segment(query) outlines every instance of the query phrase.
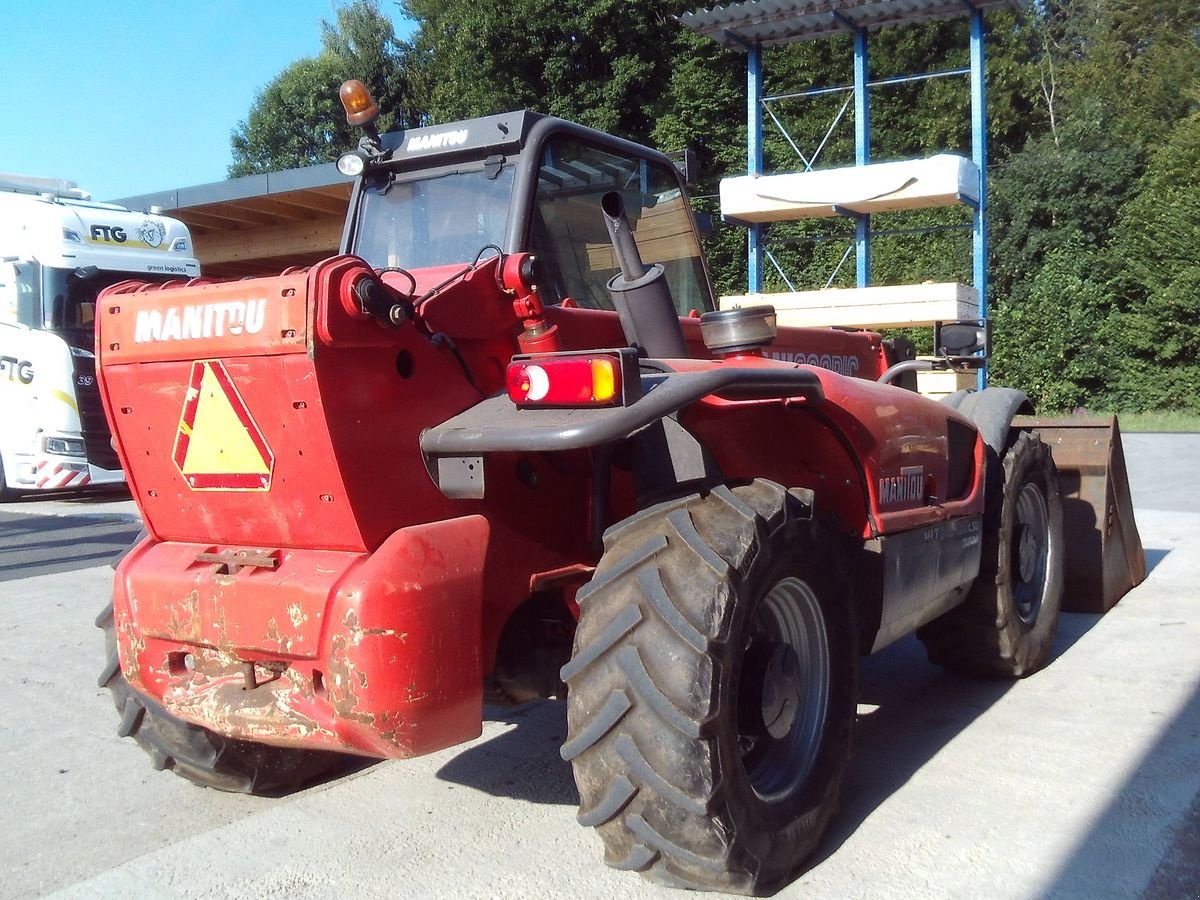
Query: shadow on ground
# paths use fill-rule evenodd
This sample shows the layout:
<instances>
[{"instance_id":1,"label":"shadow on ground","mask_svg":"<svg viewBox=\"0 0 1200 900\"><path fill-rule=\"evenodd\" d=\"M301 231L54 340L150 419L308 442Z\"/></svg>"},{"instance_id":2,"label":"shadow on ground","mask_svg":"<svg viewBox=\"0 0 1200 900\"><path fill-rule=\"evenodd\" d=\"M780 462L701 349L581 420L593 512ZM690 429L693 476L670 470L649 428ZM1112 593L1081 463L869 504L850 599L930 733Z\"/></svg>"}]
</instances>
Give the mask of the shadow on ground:
<instances>
[{"instance_id":1,"label":"shadow on ground","mask_svg":"<svg viewBox=\"0 0 1200 900\"><path fill-rule=\"evenodd\" d=\"M1151 746L1056 875L1045 898L1141 897L1145 900L1171 900L1200 897L1200 685L1196 686L1185 705L1165 724L1158 740Z\"/></svg>"},{"instance_id":2,"label":"shadow on ground","mask_svg":"<svg viewBox=\"0 0 1200 900\"><path fill-rule=\"evenodd\" d=\"M842 809L813 864L833 853L864 820L954 738L1005 694L1013 682L953 675L928 663L923 648L915 637L903 640L863 662L861 701L871 714L860 716L856 734L856 754L849 771ZM489 708L489 720L510 726L502 734L460 753L437 773L440 778L494 795L542 803L577 805L578 797L569 766L558 754L566 729L564 703L535 702L512 710ZM1099 615L1064 614L1053 658L1058 659L1100 621Z\"/></svg>"},{"instance_id":3,"label":"shadow on ground","mask_svg":"<svg viewBox=\"0 0 1200 900\"><path fill-rule=\"evenodd\" d=\"M16 514L0 512L0 582L77 570L107 564L133 541L141 529L140 524L97 517L89 518Z\"/></svg>"},{"instance_id":4,"label":"shadow on ground","mask_svg":"<svg viewBox=\"0 0 1200 900\"><path fill-rule=\"evenodd\" d=\"M569 764L562 759L558 752L566 733L565 703L556 701L537 701L512 709L489 707L485 710L485 719L507 726L503 734L463 751L438 771L438 778L477 789L492 795L540 803L576 806L579 800Z\"/></svg>"},{"instance_id":5,"label":"shadow on ground","mask_svg":"<svg viewBox=\"0 0 1200 900\"><path fill-rule=\"evenodd\" d=\"M16 506L51 501L86 510L96 507L102 508L107 505L130 500L132 496L126 484L100 486L79 490L49 491L36 491L17 494L5 503L10 506Z\"/></svg>"},{"instance_id":6,"label":"shadow on ground","mask_svg":"<svg viewBox=\"0 0 1200 900\"><path fill-rule=\"evenodd\" d=\"M1162 549L1146 548L1144 551L1146 566L1147 576L1168 556L1171 551L1170 549Z\"/></svg>"}]
</instances>

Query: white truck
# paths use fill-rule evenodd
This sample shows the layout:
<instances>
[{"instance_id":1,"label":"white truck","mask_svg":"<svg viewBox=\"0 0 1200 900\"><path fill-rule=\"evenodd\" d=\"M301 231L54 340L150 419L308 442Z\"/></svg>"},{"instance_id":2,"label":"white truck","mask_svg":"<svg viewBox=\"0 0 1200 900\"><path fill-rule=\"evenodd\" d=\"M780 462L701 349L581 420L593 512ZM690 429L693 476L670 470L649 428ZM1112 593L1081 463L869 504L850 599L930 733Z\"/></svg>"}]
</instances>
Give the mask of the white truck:
<instances>
[{"instance_id":1,"label":"white truck","mask_svg":"<svg viewBox=\"0 0 1200 900\"><path fill-rule=\"evenodd\" d=\"M0 174L0 501L17 492L70 489L125 480L100 402L95 376L94 321L96 295L105 287L130 278L165 281L198 277L200 265L193 255L190 233L184 223L153 212L136 212L116 205L94 202L71 181Z\"/></svg>"}]
</instances>

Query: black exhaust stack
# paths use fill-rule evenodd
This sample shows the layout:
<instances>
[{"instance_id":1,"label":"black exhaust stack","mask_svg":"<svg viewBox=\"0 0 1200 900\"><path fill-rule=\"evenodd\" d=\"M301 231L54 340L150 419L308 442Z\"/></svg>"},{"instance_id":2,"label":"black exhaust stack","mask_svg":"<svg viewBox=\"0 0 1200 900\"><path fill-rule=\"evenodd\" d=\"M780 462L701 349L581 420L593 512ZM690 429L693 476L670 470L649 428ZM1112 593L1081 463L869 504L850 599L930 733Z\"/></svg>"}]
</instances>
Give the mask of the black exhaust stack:
<instances>
[{"instance_id":1,"label":"black exhaust stack","mask_svg":"<svg viewBox=\"0 0 1200 900\"><path fill-rule=\"evenodd\" d=\"M688 358L688 353L677 311L661 264L655 264L647 268L642 260L619 192L611 191L601 197L601 206L612 245L621 271L608 282L607 287L627 340L650 358L675 359Z\"/></svg>"}]
</instances>

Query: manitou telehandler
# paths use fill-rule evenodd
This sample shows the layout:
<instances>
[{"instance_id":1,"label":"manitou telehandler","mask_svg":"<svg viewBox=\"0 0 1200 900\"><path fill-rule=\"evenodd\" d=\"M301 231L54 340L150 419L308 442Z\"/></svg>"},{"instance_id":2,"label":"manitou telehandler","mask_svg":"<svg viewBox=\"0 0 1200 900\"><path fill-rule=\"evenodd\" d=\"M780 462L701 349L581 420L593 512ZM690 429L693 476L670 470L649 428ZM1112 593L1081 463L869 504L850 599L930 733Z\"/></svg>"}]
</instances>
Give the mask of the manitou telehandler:
<instances>
[{"instance_id":1,"label":"manitou telehandler","mask_svg":"<svg viewBox=\"0 0 1200 900\"><path fill-rule=\"evenodd\" d=\"M1063 589L1063 506L1052 452L1035 429L1012 422L1033 409L1020 391L993 388L934 402L902 386L912 362L875 332L777 328L769 309L717 311L681 173L659 152L555 118L519 112L380 136L372 125L378 110L359 83L342 86L349 119L368 134L338 167L357 176L339 256L267 279L118 284L103 294L98 315L101 387L122 461L148 531L117 566L112 605L97 621L108 633L107 684L121 713L120 734L133 737L161 768L226 791L285 792L337 767L349 755L403 759L479 736L483 703L566 695L568 734L561 753L574 769L582 824L598 829L609 863L676 886L753 893L771 890L799 872L836 810L854 724L859 658L917 630L934 662L956 669L1020 678L1048 660ZM976 328L947 329L946 364L970 364Z\"/></svg>"}]
</instances>

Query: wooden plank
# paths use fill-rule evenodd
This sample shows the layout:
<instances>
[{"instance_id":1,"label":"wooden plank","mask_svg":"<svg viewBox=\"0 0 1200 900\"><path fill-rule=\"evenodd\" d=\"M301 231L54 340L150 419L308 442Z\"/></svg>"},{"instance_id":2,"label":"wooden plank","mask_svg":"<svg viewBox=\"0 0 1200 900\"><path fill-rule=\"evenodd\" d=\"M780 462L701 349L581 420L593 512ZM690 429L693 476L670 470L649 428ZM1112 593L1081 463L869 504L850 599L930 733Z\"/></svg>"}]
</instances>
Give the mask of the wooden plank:
<instances>
[{"instance_id":1,"label":"wooden plank","mask_svg":"<svg viewBox=\"0 0 1200 900\"><path fill-rule=\"evenodd\" d=\"M339 249L343 223L342 217L328 216L321 219L262 228L213 232L194 237L195 251L205 273L209 265L249 261L286 256L303 256L315 261L327 256L336 254Z\"/></svg>"},{"instance_id":2,"label":"wooden plank","mask_svg":"<svg viewBox=\"0 0 1200 900\"><path fill-rule=\"evenodd\" d=\"M917 371L917 384L918 392L934 399L939 399L959 390L976 388L978 383L978 373L973 371L942 370L944 371ZM931 359L934 357L918 357Z\"/></svg>"},{"instance_id":3,"label":"wooden plank","mask_svg":"<svg viewBox=\"0 0 1200 900\"><path fill-rule=\"evenodd\" d=\"M689 219L681 196L661 202L654 207L643 210L635 224L634 235L642 260L648 264L690 258L699 255L698 245L689 225ZM602 243L588 243L586 247L589 269L593 271L617 270L618 265L610 243L606 241Z\"/></svg>"},{"instance_id":4,"label":"wooden plank","mask_svg":"<svg viewBox=\"0 0 1200 900\"><path fill-rule=\"evenodd\" d=\"M971 286L953 282L912 285L896 285L721 297L720 305L723 310L741 306L772 305L777 309L779 326L810 327L892 328L897 327L931 326L936 322L978 318L978 294Z\"/></svg>"},{"instance_id":5,"label":"wooden plank","mask_svg":"<svg viewBox=\"0 0 1200 900\"><path fill-rule=\"evenodd\" d=\"M722 179L720 189L722 214L735 220L754 223L834 216L837 208L865 214L963 204L964 197L977 201L979 190L978 170L970 160L952 154L941 154L927 159L902 161L764 176L745 176Z\"/></svg>"}]
</instances>

